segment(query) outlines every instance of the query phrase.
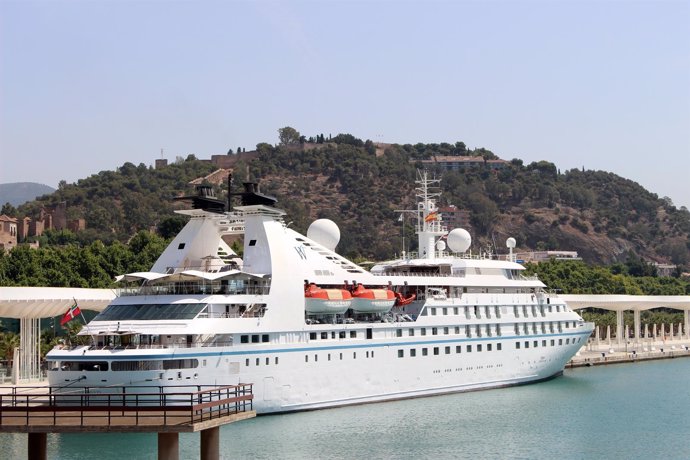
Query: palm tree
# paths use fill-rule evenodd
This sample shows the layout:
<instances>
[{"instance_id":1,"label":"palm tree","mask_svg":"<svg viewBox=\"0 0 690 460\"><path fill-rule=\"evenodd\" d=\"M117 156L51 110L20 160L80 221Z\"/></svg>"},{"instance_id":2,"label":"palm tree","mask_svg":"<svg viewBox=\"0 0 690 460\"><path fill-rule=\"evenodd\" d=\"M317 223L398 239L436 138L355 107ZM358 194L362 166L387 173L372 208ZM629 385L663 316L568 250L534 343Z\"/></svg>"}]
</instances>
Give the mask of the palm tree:
<instances>
[{"instance_id":1,"label":"palm tree","mask_svg":"<svg viewBox=\"0 0 690 460\"><path fill-rule=\"evenodd\" d=\"M0 358L8 363L8 367L12 366L14 355L14 349L20 346L20 337L17 333L11 332L7 332L3 333L0 333Z\"/></svg>"}]
</instances>

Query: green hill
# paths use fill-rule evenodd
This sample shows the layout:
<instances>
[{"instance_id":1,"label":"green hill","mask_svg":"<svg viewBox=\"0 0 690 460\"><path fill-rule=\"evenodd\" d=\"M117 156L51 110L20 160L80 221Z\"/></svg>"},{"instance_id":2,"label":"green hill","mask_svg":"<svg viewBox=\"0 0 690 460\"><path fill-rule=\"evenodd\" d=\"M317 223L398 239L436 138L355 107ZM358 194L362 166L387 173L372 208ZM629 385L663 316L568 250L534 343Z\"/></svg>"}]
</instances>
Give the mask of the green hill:
<instances>
[{"instance_id":1,"label":"green hill","mask_svg":"<svg viewBox=\"0 0 690 460\"><path fill-rule=\"evenodd\" d=\"M496 247L502 253L506 237L516 237L519 251L543 249L577 250L587 262L602 263L623 262L633 253L653 261L687 265L690 258L690 214L686 208L678 209L634 182L608 172L572 170L561 173L554 164L545 161L524 165L520 159L512 159L504 170L496 171L480 166L461 172L449 172L436 168L431 171L442 177L442 204L452 204L471 211L473 250ZM279 206L288 211L288 219L297 230L304 231L315 218L330 218L340 225L342 235L338 250L346 256L378 260L391 257L399 251L401 229L396 209L414 209L414 178L421 161L437 155L468 155L492 159L497 157L487 149L467 150L463 143L387 145L385 149L348 135L340 135L327 141L317 135L318 144L293 144L285 146L258 145L256 156L239 159L234 165L235 185L246 179L258 180L264 193L277 196ZM166 235L179 224L180 217L173 217L173 196L193 191L188 181L207 175L215 169L212 164L190 158L157 170L143 165L125 164L116 171L105 171L61 188L51 195L19 207L22 214L34 216L42 206L67 201L68 218L86 218L87 230L76 237L85 245L96 239L125 241L139 230L159 227ZM415 241L413 228L408 222L405 231L409 241ZM217 186L219 198L225 198L225 186Z\"/></svg>"},{"instance_id":2,"label":"green hill","mask_svg":"<svg viewBox=\"0 0 690 460\"><path fill-rule=\"evenodd\" d=\"M13 206L18 206L24 203L35 199L43 195L49 194L55 191L55 189L47 185L31 182L17 182L15 183L8 183L0 184L0 206L9 203Z\"/></svg>"}]
</instances>

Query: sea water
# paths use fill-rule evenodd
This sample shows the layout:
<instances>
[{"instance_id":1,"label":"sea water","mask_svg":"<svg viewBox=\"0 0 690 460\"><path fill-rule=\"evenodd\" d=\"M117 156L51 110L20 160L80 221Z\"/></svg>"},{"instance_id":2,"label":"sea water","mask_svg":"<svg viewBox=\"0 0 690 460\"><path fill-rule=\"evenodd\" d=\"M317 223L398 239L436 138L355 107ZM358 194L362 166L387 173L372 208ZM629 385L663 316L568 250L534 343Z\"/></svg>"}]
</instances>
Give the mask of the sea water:
<instances>
[{"instance_id":1,"label":"sea water","mask_svg":"<svg viewBox=\"0 0 690 460\"><path fill-rule=\"evenodd\" d=\"M543 383L509 388L281 415L263 416L229 425L221 429L221 457L225 459L242 458L271 459L391 459L404 458L427 459L474 458L507 459L690 459L690 358L677 359L566 370L563 376ZM156 459L157 434L50 434L48 438L48 458L53 459ZM0 458L26 458L27 434L0 434ZM199 458L199 434L180 434L180 459Z\"/></svg>"}]
</instances>

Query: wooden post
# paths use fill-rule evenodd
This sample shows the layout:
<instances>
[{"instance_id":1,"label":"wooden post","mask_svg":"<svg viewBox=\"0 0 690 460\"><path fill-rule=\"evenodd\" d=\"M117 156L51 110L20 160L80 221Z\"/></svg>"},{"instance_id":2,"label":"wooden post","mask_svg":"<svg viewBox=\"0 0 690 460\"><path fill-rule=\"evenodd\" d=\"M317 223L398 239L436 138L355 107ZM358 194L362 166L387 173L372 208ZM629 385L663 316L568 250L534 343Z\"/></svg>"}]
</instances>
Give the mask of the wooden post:
<instances>
[{"instance_id":1,"label":"wooden post","mask_svg":"<svg viewBox=\"0 0 690 460\"><path fill-rule=\"evenodd\" d=\"M166 433L158 432L158 460L179 460L179 433Z\"/></svg>"},{"instance_id":2,"label":"wooden post","mask_svg":"<svg viewBox=\"0 0 690 460\"><path fill-rule=\"evenodd\" d=\"M219 433L220 427L213 427L201 431L200 436L200 460L219 460L219 443L220 435Z\"/></svg>"},{"instance_id":3,"label":"wooden post","mask_svg":"<svg viewBox=\"0 0 690 460\"><path fill-rule=\"evenodd\" d=\"M47 460L47 433L28 433L28 460Z\"/></svg>"}]
</instances>

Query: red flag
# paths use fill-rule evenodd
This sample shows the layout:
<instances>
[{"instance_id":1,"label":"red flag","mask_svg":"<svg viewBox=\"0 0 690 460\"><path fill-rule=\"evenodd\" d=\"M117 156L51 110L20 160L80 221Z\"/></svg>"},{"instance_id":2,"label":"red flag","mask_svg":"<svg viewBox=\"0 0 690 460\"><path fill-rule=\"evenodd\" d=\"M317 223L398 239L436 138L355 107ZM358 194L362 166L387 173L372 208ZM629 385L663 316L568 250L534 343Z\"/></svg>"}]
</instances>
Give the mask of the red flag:
<instances>
[{"instance_id":1,"label":"red flag","mask_svg":"<svg viewBox=\"0 0 690 460\"><path fill-rule=\"evenodd\" d=\"M66 313L65 313L60 321L60 325L63 326L67 323L76 318L76 316L81 314L81 312L77 304L75 302Z\"/></svg>"}]
</instances>

